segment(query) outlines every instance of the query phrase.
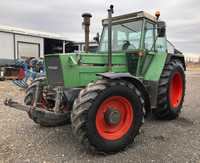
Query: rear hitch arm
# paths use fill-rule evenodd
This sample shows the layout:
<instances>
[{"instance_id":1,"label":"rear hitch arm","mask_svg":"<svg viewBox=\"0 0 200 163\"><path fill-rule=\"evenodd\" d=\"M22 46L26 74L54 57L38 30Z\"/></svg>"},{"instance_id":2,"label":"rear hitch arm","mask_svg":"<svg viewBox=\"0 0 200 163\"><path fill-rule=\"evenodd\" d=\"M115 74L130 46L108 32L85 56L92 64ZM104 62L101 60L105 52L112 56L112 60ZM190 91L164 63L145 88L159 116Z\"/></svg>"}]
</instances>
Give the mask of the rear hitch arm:
<instances>
[{"instance_id":1,"label":"rear hitch arm","mask_svg":"<svg viewBox=\"0 0 200 163\"><path fill-rule=\"evenodd\" d=\"M12 100L13 99L6 99L4 102L5 105L11 107L11 108L15 108L15 109L28 112L34 108L31 106L24 105Z\"/></svg>"},{"instance_id":2,"label":"rear hitch arm","mask_svg":"<svg viewBox=\"0 0 200 163\"><path fill-rule=\"evenodd\" d=\"M11 99L6 99L4 102L5 105L16 109L18 110L25 111L28 113L29 117L37 123L38 123L44 126L57 126L65 124L68 122L70 116L69 112L67 113L57 113L53 112L38 108L39 107L28 106L20 104L19 103L14 101Z\"/></svg>"}]
</instances>

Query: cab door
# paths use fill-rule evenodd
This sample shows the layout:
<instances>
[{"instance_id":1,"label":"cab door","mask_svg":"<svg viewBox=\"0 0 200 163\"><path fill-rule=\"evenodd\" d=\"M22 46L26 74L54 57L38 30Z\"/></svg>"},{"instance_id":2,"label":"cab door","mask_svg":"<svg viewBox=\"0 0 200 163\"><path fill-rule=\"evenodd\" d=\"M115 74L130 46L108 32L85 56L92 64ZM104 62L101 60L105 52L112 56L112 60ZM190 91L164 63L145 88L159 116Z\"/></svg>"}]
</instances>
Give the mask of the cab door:
<instances>
[{"instance_id":1,"label":"cab door","mask_svg":"<svg viewBox=\"0 0 200 163\"><path fill-rule=\"evenodd\" d=\"M155 23L151 22L147 20L145 22L144 32L143 41L143 47L145 55L143 56L141 60L141 64L139 65L142 65L140 69L140 73L139 71L140 76L144 76L148 69L152 61L155 54L156 54L155 45L155 38L156 40L155 32L156 34L155 29Z\"/></svg>"},{"instance_id":2,"label":"cab door","mask_svg":"<svg viewBox=\"0 0 200 163\"><path fill-rule=\"evenodd\" d=\"M146 52L145 59L143 60L143 64L142 73L144 77L144 80L153 81L159 81L160 77L160 75L162 72L167 56L167 41L166 36L162 37L159 37L157 34L157 30L156 25L152 23L147 21L146 24L145 34L144 39L144 48Z\"/></svg>"}]
</instances>

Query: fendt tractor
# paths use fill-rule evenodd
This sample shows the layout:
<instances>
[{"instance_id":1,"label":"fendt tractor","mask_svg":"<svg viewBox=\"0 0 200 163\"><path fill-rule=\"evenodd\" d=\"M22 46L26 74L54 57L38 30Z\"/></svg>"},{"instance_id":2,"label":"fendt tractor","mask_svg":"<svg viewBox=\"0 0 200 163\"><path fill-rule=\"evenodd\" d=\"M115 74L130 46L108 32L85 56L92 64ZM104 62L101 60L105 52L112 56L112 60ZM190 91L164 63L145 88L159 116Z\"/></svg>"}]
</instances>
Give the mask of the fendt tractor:
<instances>
[{"instance_id":1,"label":"fendt tractor","mask_svg":"<svg viewBox=\"0 0 200 163\"><path fill-rule=\"evenodd\" d=\"M140 129L146 115L154 115L157 119L170 120L177 118L182 109L185 91L185 72L186 68L183 54L178 50L167 40L166 33L166 23L159 19L160 13L158 12L153 16L142 11L119 16L113 17L113 4L108 10L108 18L102 21L103 27L99 45L99 50L95 53L86 52L82 53L54 54L45 56L46 78L39 78L33 82L26 91L26 95L24 101L25 104L21 104L10 99L5 100L5 104L16 109L27 111L28 115L34 122L43 126L57 126L71 123L73 133L84 146L99 152L108 153L114 153L123 149L133 142ZM90 18L91 14L84 14L85 18Z\"/></svg>"}]
</instances>

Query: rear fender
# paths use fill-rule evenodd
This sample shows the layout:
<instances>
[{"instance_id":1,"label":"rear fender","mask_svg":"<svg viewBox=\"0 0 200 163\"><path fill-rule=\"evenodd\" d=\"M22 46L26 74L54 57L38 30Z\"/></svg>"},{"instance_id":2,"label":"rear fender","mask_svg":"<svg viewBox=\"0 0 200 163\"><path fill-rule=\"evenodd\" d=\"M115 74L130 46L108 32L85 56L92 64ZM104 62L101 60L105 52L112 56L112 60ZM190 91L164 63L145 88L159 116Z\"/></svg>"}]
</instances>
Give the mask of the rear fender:
<instances>
[{"instance_id":1,"label":"rear fender","mask_svg":"<svg viewBox=\"0 0 200 163\"><path fill-rule=\"evenodd\" d=\"M167 63L168 62L172 60L179 60L182 64L184 68L185 72L186 71L186 67L185 60L184 56L181 54L169 54L167 59Z\"/></svg>"}]
</instances>

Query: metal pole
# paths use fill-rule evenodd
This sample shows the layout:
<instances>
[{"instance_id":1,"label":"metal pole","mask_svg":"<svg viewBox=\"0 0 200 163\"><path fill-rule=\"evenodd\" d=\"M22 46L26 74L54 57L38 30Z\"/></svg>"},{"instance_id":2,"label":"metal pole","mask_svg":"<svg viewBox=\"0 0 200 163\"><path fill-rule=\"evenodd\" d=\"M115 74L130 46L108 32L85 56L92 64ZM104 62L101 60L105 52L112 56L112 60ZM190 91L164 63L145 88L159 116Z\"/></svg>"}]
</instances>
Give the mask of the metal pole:
<instances>
[{"instance_id":1,"label":"metal pole","mask_svg":"<svg viewBox=\"0 0 200 163\"><path fill-rule=\"evenodd\" d=\"M110 5L110 8L108 10L108 71L111 72L112 70L112 15L114 12L113 8L115 7L112 5Z\"/></svg>"},{"instance_id":2,"label":"metal pole","mask_svg":"<svg viewBox=\"0 0 200 163\"><path fill-rule=\"evenodd\" d=\"M63 41L63 53L65 53L65 41Z\"/></svg>"}]
</instances>

